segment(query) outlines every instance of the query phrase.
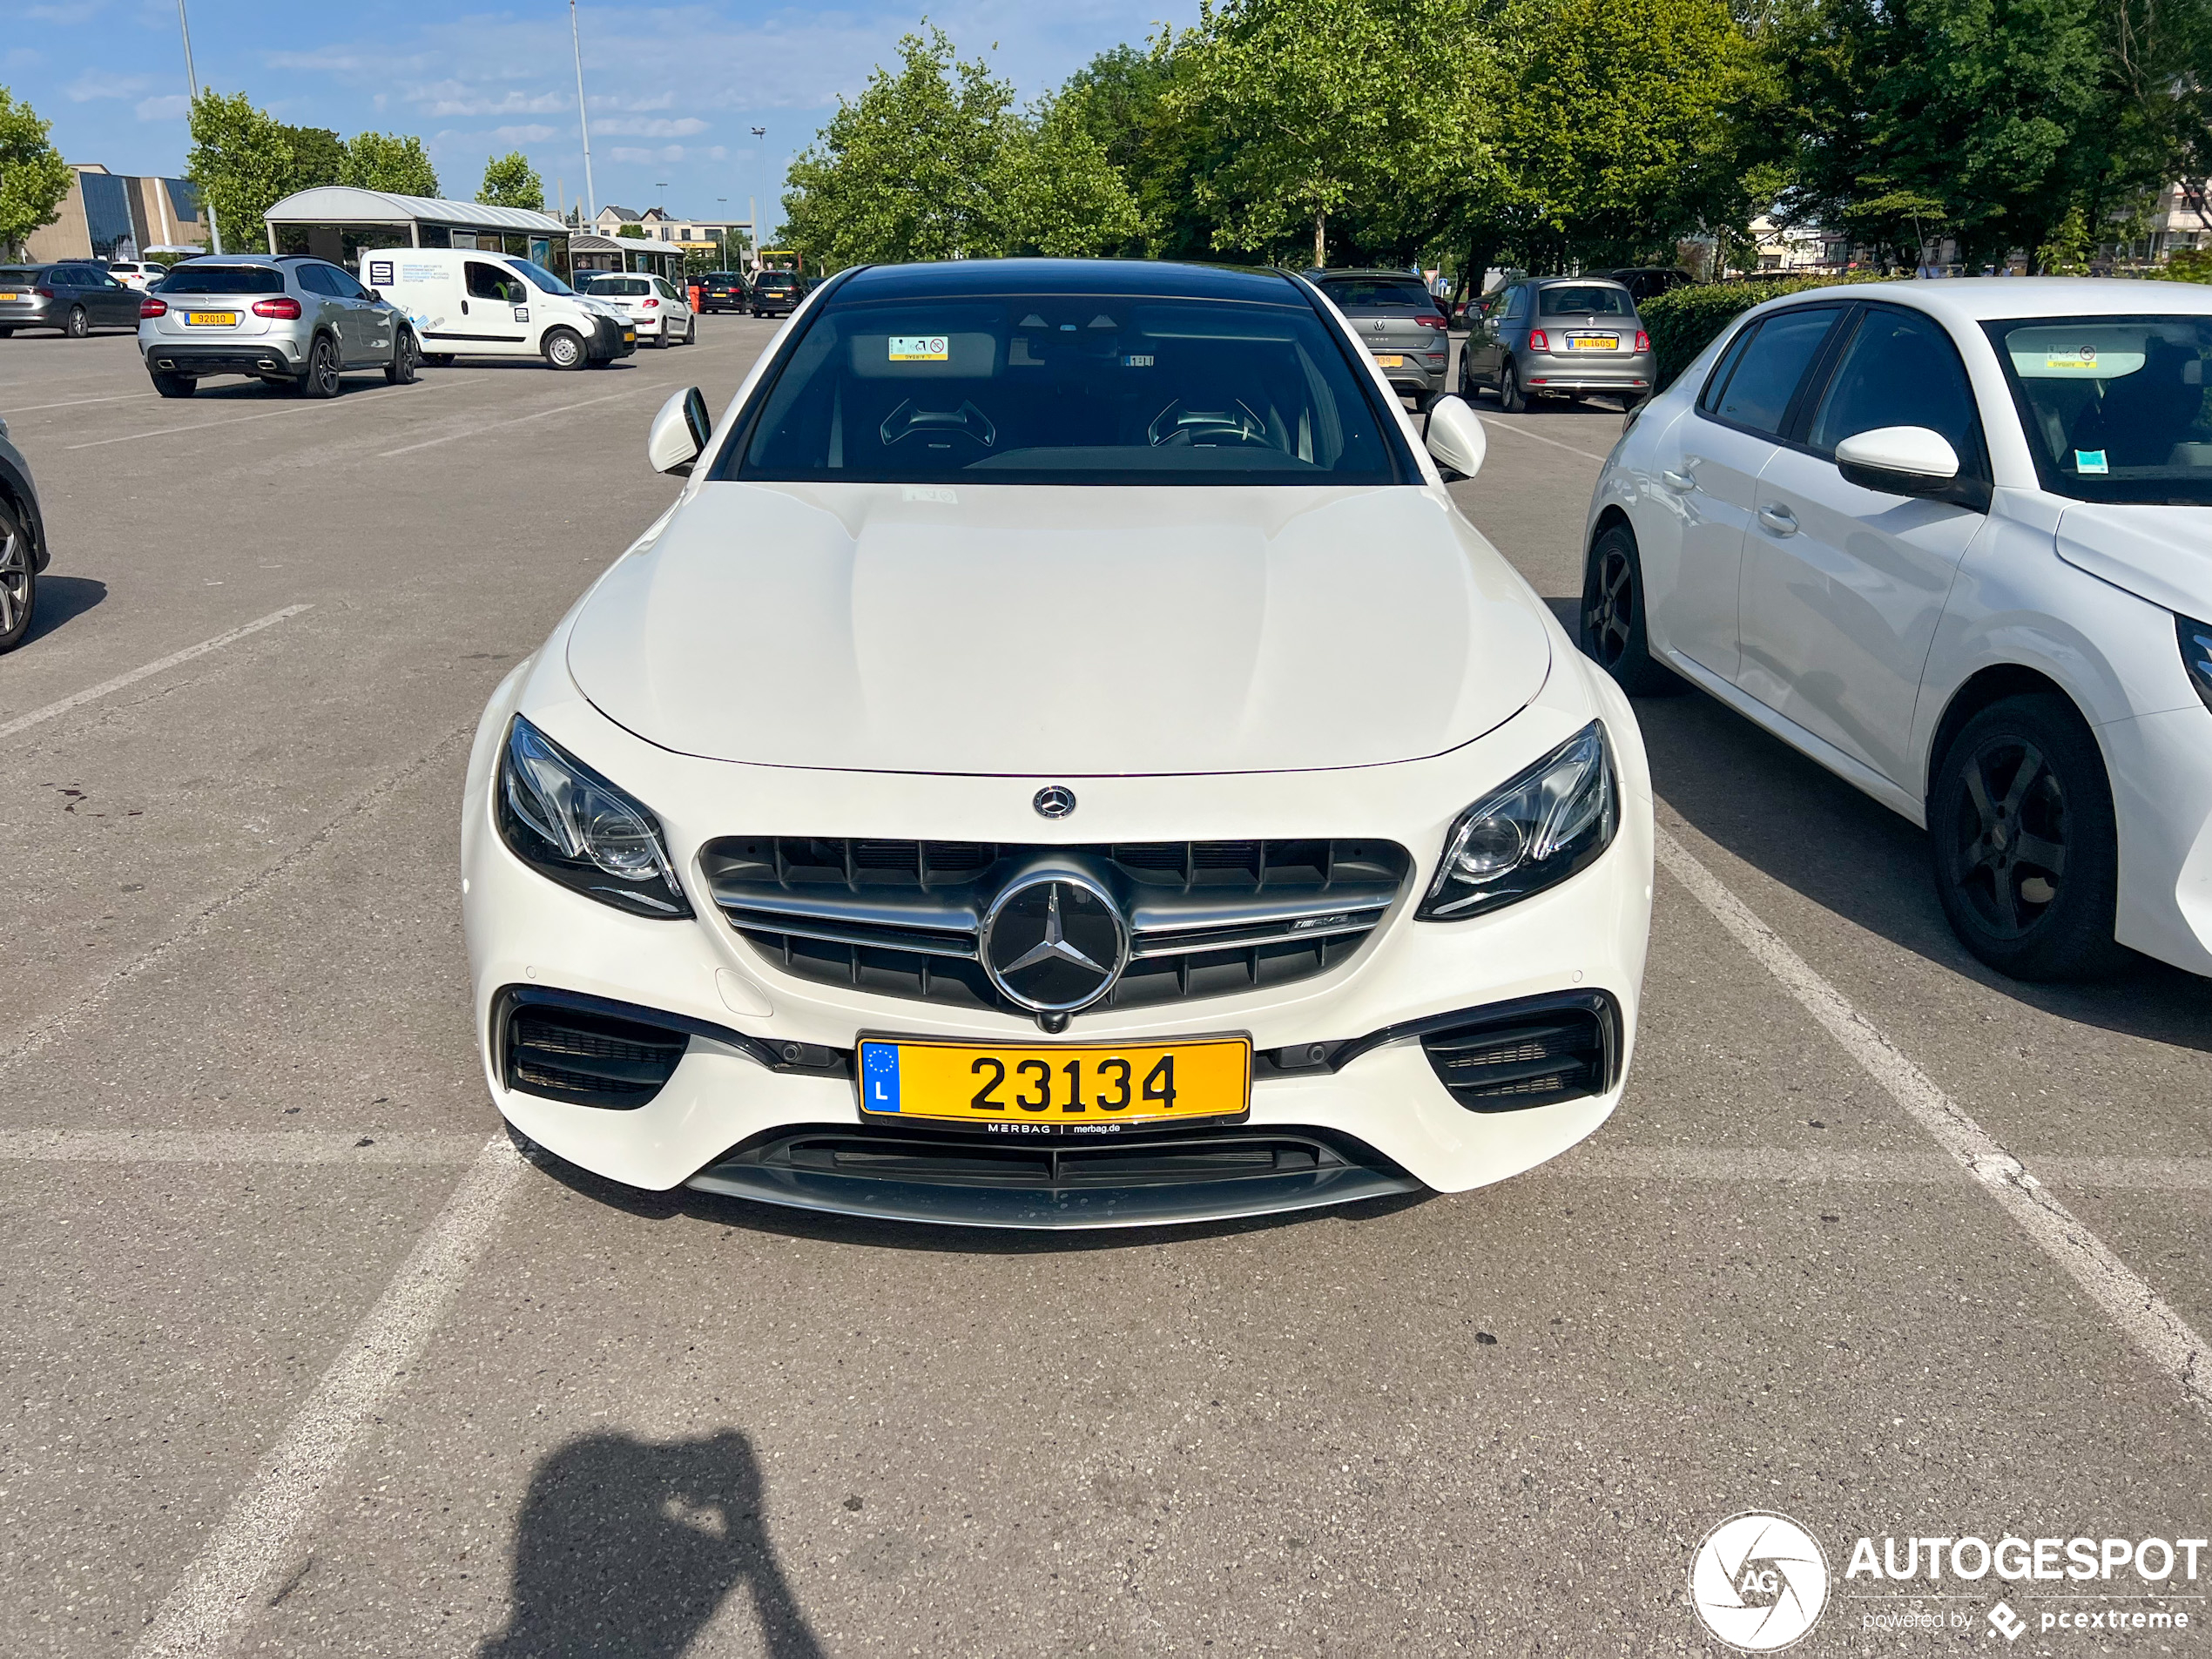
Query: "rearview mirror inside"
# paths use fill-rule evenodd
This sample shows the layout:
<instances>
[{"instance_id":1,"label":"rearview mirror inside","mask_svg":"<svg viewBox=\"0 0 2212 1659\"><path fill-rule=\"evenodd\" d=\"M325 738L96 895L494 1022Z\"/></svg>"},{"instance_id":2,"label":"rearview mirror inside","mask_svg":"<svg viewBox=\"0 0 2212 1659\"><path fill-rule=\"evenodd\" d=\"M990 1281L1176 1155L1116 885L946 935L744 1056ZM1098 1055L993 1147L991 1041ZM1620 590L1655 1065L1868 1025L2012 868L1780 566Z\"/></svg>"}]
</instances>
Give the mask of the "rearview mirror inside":
<instances>
[{"instance_id":1,"label":"rearview mirror inside","mask_svg":"<svg viewBox=\"0 0 2212 1659\"><path fill-rule=\"evenodd\" d=\"M671 397L655 416L649 431L648 448L649 461L657 471L677 475L688 475L705 448L712 429L702 392L695 386Z\"/></svg>"},{"instance_id":2,"label":"rearview mirror inside","mask_svg":"<svg viewBox=\"0 0 2212 1659\"><path fill-rule=\"evenodd\" d=\"M1474 476L1480 469L1487 455L1487 433L1473 408L1459 395L1447 395L1437 396L1431 403L1426 431L1426 446L1443 473L1447 482Z\"/></svg>"}]
</instances>

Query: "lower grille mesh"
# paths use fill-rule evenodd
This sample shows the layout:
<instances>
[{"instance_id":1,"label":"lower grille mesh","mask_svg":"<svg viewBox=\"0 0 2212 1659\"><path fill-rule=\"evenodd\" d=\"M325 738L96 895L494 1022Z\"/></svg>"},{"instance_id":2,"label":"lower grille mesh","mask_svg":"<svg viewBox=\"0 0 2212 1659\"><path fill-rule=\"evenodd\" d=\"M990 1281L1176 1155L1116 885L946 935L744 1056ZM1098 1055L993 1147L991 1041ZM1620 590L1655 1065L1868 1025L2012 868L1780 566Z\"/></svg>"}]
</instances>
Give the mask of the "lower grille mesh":
<instances>
[{"instance_id":1,"label":"lower grille mesh","mask_svg":"<svg viewBox=\"0 0 2212 1659\"><path fill-rule=\"evenodd\" d=\"M1435 1074L1463 1107L1478 1111L1514 1110L1602 1094L1609 1083L1611 1046L1608 1031L1597 1011L1581 1008L1549 1011L1511 1020L1463 1026L1423 1035L1422 1042Z\"/></svg>"},{"instance_id":2,"label":"lower grille mesh","mask_svg":"<svg viewBox=\"0 0 2212 1659\"><path fill-rule=\"evenodd\" d=\"M603 1015L556 1007L528 1005L516 1008L508 1022L505 1064L507 1087L519 1091L573 1103L618 1109L632 1109L648 1103L666 1082L685 1053L689 1039L681 1032Z\"/></svg>"}]
</instances>

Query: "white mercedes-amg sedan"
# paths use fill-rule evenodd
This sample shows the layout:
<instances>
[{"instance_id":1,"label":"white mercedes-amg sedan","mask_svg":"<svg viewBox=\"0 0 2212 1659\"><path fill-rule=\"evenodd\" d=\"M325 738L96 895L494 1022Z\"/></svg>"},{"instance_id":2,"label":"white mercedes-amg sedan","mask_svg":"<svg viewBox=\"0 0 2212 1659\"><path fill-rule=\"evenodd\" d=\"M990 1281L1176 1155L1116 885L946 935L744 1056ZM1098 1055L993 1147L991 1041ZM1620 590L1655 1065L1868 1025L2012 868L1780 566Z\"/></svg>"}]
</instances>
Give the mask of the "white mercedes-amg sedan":
<instances>
[{"instance_id":1,"label":"white mercedes-amg sedan","mask_svg":"<svg viewBox=\"0 0 2212 1659\"><path fill-rule=\"evenodd\" d=\"M1653 825L1646 759L1629 704L1446 494L1482 462L1482 430L1463 401L1440 400L1424 442L1336 310L1297 277L1137 262L974 261L846 271L807 298L712 429L696 389L670 401L648 440L655 465L688 477L681 494L491 698L468 769L462 833L465 918L482 1057L498 1109L530 1141L614 1181L902 1220L1033 1227L1122 1226L1246 1215L1490 1183L1530 1168L1592 1133L1618 1103L1633 1046L1651 900Z\"/></svg>"}]
</instances>

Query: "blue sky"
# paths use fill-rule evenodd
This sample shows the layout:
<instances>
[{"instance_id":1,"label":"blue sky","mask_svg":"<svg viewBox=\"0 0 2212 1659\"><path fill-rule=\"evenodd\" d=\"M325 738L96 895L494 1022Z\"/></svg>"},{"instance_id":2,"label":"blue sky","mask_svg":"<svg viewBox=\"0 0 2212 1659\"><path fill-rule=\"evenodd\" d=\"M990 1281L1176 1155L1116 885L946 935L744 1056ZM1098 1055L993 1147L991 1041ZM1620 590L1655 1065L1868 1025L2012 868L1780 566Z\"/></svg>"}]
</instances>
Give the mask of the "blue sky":
<instances>
[{"instance_id":1,"label":"blue sky","mask_svg":"<svg viewBox=\"0 0 2212 1659\"><path fill-rule=\"evenodd\" d=\"M758 192L772 229L783 167L924 14L924 7L869 3L833 8L711 0L711 3L652 7L580 1L597 199L641 209L664 199L673 212L743 217L745 197ZM284 120L352 133L369 127L422 136L448 195L473 196L487 155L523 148L544 178L550 206L558 178L572 200L583 193L566 0L483 10L381 0L269 6L244 0L188 0L195 65L203 84L245 93ZM54 124L54 138L71 162L100 162L117 172L177 173L184 166L185 78L175 0L56 0L12 6L0 79ZM1154 33L1157 21L1194 22L1197 0L957 0L925 8L967 56L983 52L1026 98L1055 85L1098 51Z\"/></svg>"}]
</instances>

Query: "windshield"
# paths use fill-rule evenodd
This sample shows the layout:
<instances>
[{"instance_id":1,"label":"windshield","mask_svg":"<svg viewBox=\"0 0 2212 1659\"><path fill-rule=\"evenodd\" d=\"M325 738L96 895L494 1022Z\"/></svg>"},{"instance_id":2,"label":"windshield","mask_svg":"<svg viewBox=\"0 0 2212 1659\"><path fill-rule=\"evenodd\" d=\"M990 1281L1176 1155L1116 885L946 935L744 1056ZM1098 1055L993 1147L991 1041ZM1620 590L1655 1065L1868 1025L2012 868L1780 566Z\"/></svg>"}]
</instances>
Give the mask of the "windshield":
<instances>
[{"instance_id":1,"label":"windshield","mask_svg":"<svg viewBox=\"0 0 2212 1659\"><path fill-rule=\"evenodd\" d=\"M715 476L776 481L1189 484L1391 483L1400 477L1379 414L1332 334L1309 307L1066 293L955 300L882 300L829 305L790 352L749 433L726 452Z\"/></svg>"},{"instance_id":2,"label":"windshield","mask_svg":"<svg viewBox=\"0 0 2212 1659\"><path fill-rule=\"evenodd\" d=\"M1629 316L1635 314L1629 293L1622 287L1589 284L1550 286L1541 289L1541 314L1547 316L1571 316L1588 315Z\"/></svg>"},{"instance_id":3,"label":"windshield","mask_svg":"<svg viewBox=\"0 0 2212 1659\"><path fill-rule=\"evenodd\" d=\"M255 293L278 294L285 291L281 272L265 266L219 266L195 264L177 266L158 286L163 293L237 294Z\"/></svg>"},{"instance_id":4,"label":"windshield","mask_svg":"<svg viewBox=\"0 0 2212 1659\"><path fill-rule=\"evenodd\" d=\"M574 292L563 280L549 270L531 261L516 258L506 261L514 268L523 273L541 291L556 295L568 295Z\"/></svg>"},{"instance_id":5,"label":"windshield","mask_svg":"<svg viewBox=\"0 0 2212 1659\"><path fill-rule=\"evenodd\" d=\"M1413 279L1385 279L1324 280L1321 289L1339 308L1396 309L1416 311L1433 311L1439 302Z\"/></svg>"},{"instance_id":6,"label":"windshield","mask_svg":"<svg viewBox=\"0 0 2212 1659\"><path fill-rule=\"evenodd\" d=\"M2126 503L2212 504L2212 407L2208 407L2208 364L2212 362L2212 316L2141 315L2069 319L2012 320L1984 323L2006 374L2045 489L2079 500Z\"/></svg>"}]
</instances>

